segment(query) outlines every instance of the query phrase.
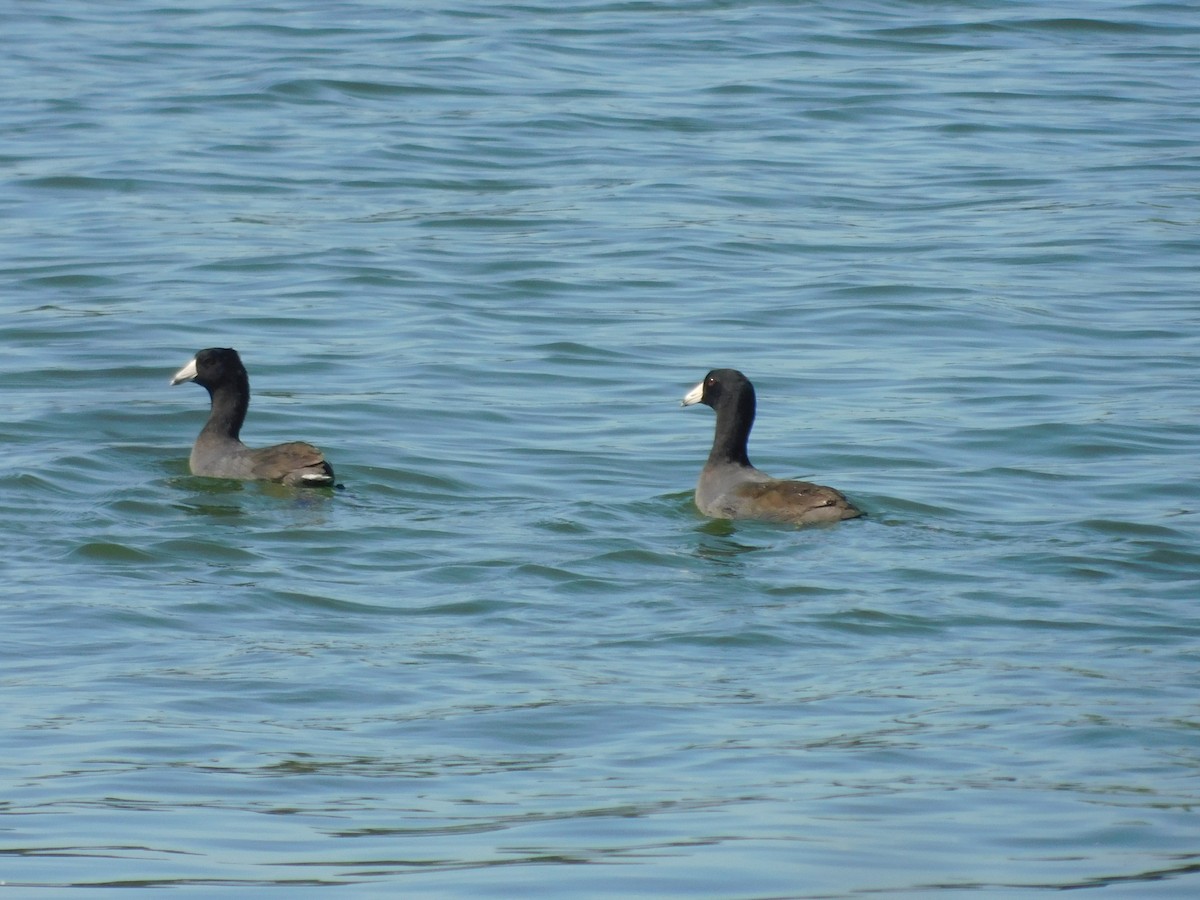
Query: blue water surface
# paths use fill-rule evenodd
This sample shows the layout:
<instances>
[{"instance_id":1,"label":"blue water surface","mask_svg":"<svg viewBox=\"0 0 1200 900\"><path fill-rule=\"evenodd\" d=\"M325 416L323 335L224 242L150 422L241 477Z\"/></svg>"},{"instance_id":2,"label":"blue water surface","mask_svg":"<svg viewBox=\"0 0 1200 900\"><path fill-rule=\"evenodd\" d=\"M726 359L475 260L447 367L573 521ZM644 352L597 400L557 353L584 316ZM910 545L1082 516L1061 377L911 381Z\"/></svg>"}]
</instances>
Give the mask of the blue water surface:
<instances>
[{"instance_id":1,"label":"blue water surface","mask_svg":"<svg viewBox=\"0 0 1200 900\"><path fill-rule=\"evenodd\" d=\"M467 3L97 4L69 0L10 9L0 29L0 217L3 575L0 731L0 880L14 896L247 895L272 886L297 896L964 897L1101 889L1104 897L1193 897L1200 889L1200 625L1200 491L1197 487L1200 329L1200 8L1174 3L658 2ZM678 400L715 366L742 368L759 389L751 456L766 472L834 484L870 515L812 530L703 519L690 497L712 435L712 412ZM323 447L343 487L313 492L192 477L186 462L208 400L194 384L168 388L170 375L203 346L238 347L255 391L243 437L254 446L300 438Z\"/></svg>"}]
</instances>

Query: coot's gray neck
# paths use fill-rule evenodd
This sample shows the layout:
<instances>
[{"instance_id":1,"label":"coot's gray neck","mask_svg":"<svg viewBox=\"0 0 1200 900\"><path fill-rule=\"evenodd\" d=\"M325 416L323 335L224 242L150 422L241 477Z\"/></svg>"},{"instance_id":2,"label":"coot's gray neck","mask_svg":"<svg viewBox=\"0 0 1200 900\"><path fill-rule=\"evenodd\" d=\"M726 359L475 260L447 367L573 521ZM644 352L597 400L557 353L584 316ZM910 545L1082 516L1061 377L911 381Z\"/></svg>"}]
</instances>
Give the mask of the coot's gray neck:
<instances>
[{"instance_id":1,"label":"coot's gray neck","mask_svg":"<svg viewBox=\"0 0 1200 900\"><path fill-rule=\"evenodd\" d=\"M747 389L721 396L716 407L716 423L713 445L708 458L708 465L727 463L751 467L747 452L748 438L755 419L756 403L754 390L747 385Z\"/></svg>"},{"instance_id":2,"label":"coot's gray neck","mask_svg":"<svg viewBox=\"0 0 1200 900\"><path fill-rule=\"evenodd\" d=\"M249 390L248 377L242 372L235 379L208 388L211 400L210 416L202 432L234 440L238 439L249 405Z\"/></svg>"}]
</instances>

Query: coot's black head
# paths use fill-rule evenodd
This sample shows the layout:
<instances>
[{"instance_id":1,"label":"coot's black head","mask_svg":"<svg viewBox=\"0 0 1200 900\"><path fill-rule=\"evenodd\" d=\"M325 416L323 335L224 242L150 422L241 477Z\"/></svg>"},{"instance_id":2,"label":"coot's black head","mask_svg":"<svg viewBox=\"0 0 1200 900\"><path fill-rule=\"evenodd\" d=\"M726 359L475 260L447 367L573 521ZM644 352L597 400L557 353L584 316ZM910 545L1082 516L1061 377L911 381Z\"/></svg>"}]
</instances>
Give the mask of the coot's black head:
<instances>
[{"instance_id":1,"label":"coot's black head","mask_svg":"<svg viewBox=\"0 0 1200 900\"><path fill-rule=\"evenodd\" d=\"M171 381L172 386L188 381L193 381L211 391L221 385L243 383L247 381L247 373L236 350L229 348L210 348L199 351L193 359L175 374Z\"/></svg>"},{"instance_id":2,"label":"coot's black head","mask_svg":"<svg viewBox=\"0 0 1200 900\"><path fill-rule=\"evenodd\" d=\"M755 396L753 386L743 373L734 369L714 369L683 398L681 405L685 406L702 403L716 409L728 403L743 407L748 403L750 411L754 409Z\"/></svg>"}]
</instances>

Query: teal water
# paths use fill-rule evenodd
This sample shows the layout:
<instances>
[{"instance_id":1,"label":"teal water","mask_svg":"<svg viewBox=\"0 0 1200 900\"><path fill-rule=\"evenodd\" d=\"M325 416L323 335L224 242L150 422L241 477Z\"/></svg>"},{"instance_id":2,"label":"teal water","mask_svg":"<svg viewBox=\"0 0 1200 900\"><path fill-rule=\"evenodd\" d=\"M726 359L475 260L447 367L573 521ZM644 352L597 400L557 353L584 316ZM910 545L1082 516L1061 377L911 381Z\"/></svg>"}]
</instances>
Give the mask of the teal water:
<instances>
[{"instance_id":1,"label":"teal water","mask_svg":"<svg viewBox=\"0 0 1200 900\"><path fill-rule=\"evenodd\" d=\"M0 216L3 575L0 735L0 879L12 896L209 895L495 896L956 897L1096 889L1105 897L1193 897L1200 888L1200 664L1197 434L1200 334L1200 9L1176 3L455 3L428 8L362 2L179 6L66 2L7 11L0 33ZM870 518L807 531L701 519L690 496L712 434L712 413L677 401L713 366L741 367L758 386L760 416L749 450L766 471L836 485ZM306 493L190 477L185 459L206 412L203 390L166 381L198 348L237 346L251 373L250 444L305 438L326 450L344 489Z\"/></svg>"}]
</instances>

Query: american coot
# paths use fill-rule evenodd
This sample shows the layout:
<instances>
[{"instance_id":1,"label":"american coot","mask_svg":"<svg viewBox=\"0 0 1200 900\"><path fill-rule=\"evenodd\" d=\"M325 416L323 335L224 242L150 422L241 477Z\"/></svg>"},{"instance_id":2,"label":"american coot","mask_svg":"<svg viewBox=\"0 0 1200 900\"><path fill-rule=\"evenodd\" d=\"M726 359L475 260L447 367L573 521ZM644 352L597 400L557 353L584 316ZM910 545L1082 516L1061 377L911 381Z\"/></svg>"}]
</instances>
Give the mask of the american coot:
<instances>
[{"instance_id":1,"label":"american coot","mask_svg":"<svg viewBox=\"0 0 1200 900\"><path fill-rule=\"evenodd\" d=\"M711 372L682 399L681 406L703 403L716 411L715 435L711 451L699 479L695 494L696 506L707 516L726 519L747 518L790 523L798 525L833 522L863 515L838 490L810 483L776 479L754 468L747 455L747 442L755 418L756 400L753 385L741 372L733 369L718 369Z\"/></svg>"},{"instance_id":2,"label":"american coot","mask_svg":"<svg viewBox=\"0 0 1200 900\"><path fill-rule=\"evenodd\" d=\"M248 374L238 354L234 349L210 348L201 351L171 379L171 386L192 380L207 389L211 402L210 416L195 442L189 459L191 472L196 475L232 479L272 481L294 486L326 486L334 483L334 471L316 447L304 442L290 442L259 449L250 449L240 441L239 433L247 412L250 395Z\"/></svg>"}]
</instances>

